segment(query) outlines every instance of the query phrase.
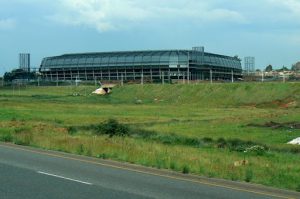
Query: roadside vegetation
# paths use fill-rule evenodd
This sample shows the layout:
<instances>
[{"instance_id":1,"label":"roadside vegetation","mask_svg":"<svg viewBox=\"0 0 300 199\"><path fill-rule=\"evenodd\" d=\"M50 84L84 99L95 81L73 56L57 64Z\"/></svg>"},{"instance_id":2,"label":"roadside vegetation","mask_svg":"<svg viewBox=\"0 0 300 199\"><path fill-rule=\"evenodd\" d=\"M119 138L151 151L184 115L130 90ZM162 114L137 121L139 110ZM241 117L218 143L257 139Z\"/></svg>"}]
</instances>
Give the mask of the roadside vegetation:
<instances>
[{"instance_id":1,"label":"roadside vegetation","mask_svg":"<svg viewBox=\"0 0 300 199\"><path fill-rule=\"evenodd\" d=\"M43 148L96 157L106 159L110 159L164 169L169 169L184 173L191 173L204 176L256 183L299 191L300 185L300 147L286 144L289 141L300 136L300 83L243 83L235 84L161 85L131 85L114 88L112 94L105 96L97 96L89 94L96 88L91 86L41 87L27 87L15 89L11 87L0 88L0 141Z\"/></svg>"}]
</instances>

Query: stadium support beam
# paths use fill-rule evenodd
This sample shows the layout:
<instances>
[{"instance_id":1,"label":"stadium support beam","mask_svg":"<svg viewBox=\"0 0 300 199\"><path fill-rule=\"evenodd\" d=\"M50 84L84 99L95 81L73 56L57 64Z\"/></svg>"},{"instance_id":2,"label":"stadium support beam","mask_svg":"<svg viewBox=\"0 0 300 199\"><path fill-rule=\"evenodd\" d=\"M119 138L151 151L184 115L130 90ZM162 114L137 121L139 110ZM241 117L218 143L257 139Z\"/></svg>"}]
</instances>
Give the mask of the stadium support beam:
<instances>
[{"instance_id":1,"label":"stadium support beam","mask_svg":"<svg viewBox=\"0 0 300 199\"><path fill-rule=\"evenodd\" d=\"M171 76L170 67L168 70L168 79L169 83L171 83L171 79L170 74Z\"/></svg>"},{"instance_id":2,"label":"stadium support beam","mask_svg":"<svg viewBox=\"0 0 300 199\"><path fill-rule=\"evenodd\" d=\"M143 85L144 81L143 83L144 79L144 75L143 70L142 68L141 75L141 85Z\"/></svg>"}]
</instances>

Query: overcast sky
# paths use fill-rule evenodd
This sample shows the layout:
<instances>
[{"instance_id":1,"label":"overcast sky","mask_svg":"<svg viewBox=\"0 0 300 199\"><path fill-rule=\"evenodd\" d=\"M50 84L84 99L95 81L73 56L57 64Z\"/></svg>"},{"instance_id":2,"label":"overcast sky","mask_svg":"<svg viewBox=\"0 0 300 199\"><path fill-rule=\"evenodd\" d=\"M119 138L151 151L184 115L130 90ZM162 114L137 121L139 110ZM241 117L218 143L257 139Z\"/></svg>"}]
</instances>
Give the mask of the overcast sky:
<instances>
[{"instance_id":1,"label":"overcast sky","mask_svg":"<svg viewBox=\"0 0 300 199\"><path fill-rule=\"evenodd\" d=\"M18 52L31 52L32 67L38 67L43 57L59 55L64 53L133 50L158 49L189 49L195 46L205 46L205 51L233 56L237 55L241 58L253 55L256 59L256 68L265 68L269 63L279 69L284 65L289 67L295 62L300 60L300 0L156 0L0 0L0 76L5 71L18 67Z\"/></svg>"}]
</instances>

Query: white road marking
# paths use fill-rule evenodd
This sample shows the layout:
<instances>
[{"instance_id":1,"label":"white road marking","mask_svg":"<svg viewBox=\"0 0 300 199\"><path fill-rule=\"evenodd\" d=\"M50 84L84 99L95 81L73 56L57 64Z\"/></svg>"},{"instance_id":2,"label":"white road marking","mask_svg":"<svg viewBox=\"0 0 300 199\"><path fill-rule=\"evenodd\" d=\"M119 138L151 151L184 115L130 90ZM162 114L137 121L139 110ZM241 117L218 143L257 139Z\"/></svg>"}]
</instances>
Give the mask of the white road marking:
<instances>
[{"instance_id":1,"label":"white road marking","mask_svg":"<svg viewBox=\"0 0 300 199\"><path fill-rule=\"evenodd\" d=\"M44 172L40 171L37 171L37 173L50 176L59 178L67 180L76 182L88 185L92 185L92 183L82 181L78 180L65 177L57 175Z\"/></svg>"}]
</instances>

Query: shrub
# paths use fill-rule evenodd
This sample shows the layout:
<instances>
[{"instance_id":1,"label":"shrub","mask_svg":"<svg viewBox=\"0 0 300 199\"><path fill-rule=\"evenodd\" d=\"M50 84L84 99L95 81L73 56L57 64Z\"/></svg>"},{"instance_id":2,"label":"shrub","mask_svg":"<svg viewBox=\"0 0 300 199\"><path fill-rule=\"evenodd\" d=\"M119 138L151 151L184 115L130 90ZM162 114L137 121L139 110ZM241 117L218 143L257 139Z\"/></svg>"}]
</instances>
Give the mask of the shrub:
<instances>
[{"instance_id":1,"label":"shrub","mask_svg":"<svg viewBox=\"0 0 300 199\"><path fill-rule=\"evenodd\" d=\"M185 165L184 165L182 169L182 173L184 174L188 174L190 171L190 170L189 166Z\"/></svg>"},{"instance_id":2,"label":"shrub","mask_svg":"<svg viewBox=\"0 0 300 199\"><path fill-rule=\"evenodd\" d=\"M201 140L203 140L203 142L208 143L212 143L213 141L213 139L209 137L205 137Z\"/></svg>"},{"instance_id":3,"label":"shrub","mask_svg":"<svg viewBox=\"0 0 300 199\"><path fill-rule=\"evenodd\" d=\"M255 146L250 147L246 149L246 152L253 153L257 155L261 155L260 156L264 154L265 154L266 150L265 147L259 145L255 145Z\"/></svg>"},{"instance_id":4,"label":"shrub","mask_svg":"<svg viewBox=\"0 0 300 199\"><path fill-rule=\"evenodd\" d=\"M175 162L171 161L170 165L170 169L175 170L177 169L177 166Z\"/></svg>"},{"instance_id":5,"label":"shrub","mask_svg":"<svg viewBox=\"0 0 300 199\"><path fill-rule=\"evenodd\" d=\"M217 147L220 148L225 148L227 144L226 140L223 138L219 138L217 141Z\"/></svg>"},{"instance_id":6,"label":"shrub","mask_svg":"<svg viewBox=\"0 0 300 199\"><path fill-rule=\"evenodd\" d=\"M201 140L200 140L196 138L180 138L183 140L183 144L185 145L194 146L198 147L201 146L202 143Z\"/></svg>"}]
</instances>

